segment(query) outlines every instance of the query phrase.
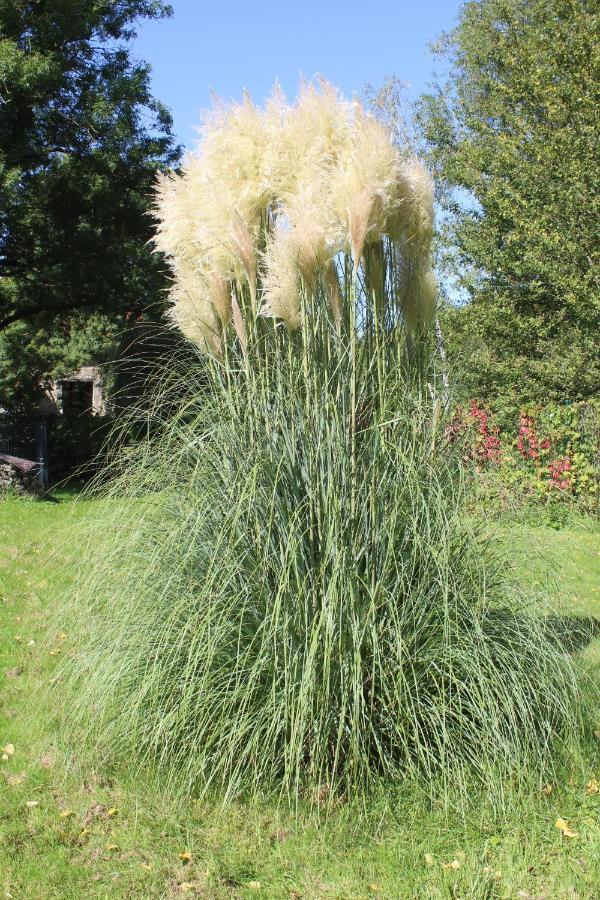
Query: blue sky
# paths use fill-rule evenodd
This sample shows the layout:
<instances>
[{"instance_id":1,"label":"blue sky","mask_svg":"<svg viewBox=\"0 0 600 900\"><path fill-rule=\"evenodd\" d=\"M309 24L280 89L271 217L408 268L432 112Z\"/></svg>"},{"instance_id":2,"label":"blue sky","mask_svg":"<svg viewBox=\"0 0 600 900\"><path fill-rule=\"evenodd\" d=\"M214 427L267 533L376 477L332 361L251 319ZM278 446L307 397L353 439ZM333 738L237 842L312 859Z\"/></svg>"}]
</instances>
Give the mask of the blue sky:
<instances>
[{"instance_id":1,"label":"blue sky","mask_svg":"<svg viewBox=\"0 0 600 900\"><path fill-rule=\"evenodd\" d=\"M289 95L294 96L301 76L323 75L349 95L361 91L367 81L377 87L392 72L409 84L408 97L413 100L427 85L439 64L427 51L427 44L452 26L460 6L460 0L383 0L371 5L350 0L305 0L301 3L267 0L207 2L200 0L170 0L175 12L171 20L140 24L133 54L151 63L153 94L172 110L177 138L184 145L193 145L201 111L210 104L211 90L224 97L240 98L245 87L257 102L263 102L277 78Z\"/></svg>"}]
</instances>

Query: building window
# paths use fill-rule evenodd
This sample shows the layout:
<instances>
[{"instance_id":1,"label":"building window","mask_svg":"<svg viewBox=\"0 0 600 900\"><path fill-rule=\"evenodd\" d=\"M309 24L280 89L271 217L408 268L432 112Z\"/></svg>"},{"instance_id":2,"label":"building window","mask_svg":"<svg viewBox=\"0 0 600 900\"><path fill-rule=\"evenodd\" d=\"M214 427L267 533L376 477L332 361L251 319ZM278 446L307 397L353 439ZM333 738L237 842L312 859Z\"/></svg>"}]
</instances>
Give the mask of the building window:
<instances>
[{"instance_id":1,"label":"building window","mask_svg":"<svg viewBox=\"0 0 600 900\"><path fill-rule=\"evenodd\" d=\"M64 380L61 382L62 392L62 409L64 414L79 414L92 412L93 406L93 394L94 384L92 380L74 380L70 381Z\"/></svg>"}]
</instances>

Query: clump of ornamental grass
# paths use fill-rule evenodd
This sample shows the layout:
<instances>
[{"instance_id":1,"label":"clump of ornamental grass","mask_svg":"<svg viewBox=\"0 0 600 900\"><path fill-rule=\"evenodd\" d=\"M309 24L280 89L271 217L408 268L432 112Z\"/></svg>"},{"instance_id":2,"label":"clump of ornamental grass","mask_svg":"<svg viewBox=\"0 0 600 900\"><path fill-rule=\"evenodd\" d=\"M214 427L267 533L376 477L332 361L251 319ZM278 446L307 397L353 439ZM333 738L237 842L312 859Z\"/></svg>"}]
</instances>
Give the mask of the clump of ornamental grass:
<instances>
[{"instance_id":1,"label":"clump of ornamental grass","mask_svg":"<svg viewBox=\"0 0 600 900\"><path fill-rule=\"evenodd\" d=\"M77 652L66 673L76 687L68 705L72 723L109 756L136 760L167 773L179 789L235 793L274 789L296 798L316 788L349 795L366 791L377 781L419 776L463 786L474 777L492 788L510 773L543 772L556 736L569 731L575 720L576 678L569 660L507 579L505 563L462 512L466 487L459 461L446 441L427 337L436 295L429 254L433 218L431 181L417 161L405 157L379 123L325 85L305 88L292 106L278 92L263 112L249 102L219 109L207 122L198 154L158 187L158 244L173 264L172 319L199 348L198 364L167 380L149 415L149 438L115 457L115 470L91 523L71 609Z\"/></svg>"}]
</instances>

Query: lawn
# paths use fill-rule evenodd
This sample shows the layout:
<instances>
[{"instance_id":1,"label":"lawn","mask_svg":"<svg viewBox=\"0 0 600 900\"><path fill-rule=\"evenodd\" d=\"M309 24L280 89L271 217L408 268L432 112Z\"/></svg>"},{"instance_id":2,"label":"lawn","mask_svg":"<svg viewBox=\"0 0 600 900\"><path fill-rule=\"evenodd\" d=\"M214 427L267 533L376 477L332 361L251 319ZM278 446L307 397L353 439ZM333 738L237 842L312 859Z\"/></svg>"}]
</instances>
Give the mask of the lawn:
<instances>
[{"instance_id":1,"label":"lawn","mask_svg":"<svg viewBox=\"0 0 600 900\"><path fill-rule=\"evenodd\" d=\"M293 812L269 802L220 806L203 801L180 801L124 771L97 771L79 757L78 746L63 746L58 729L59 711L49 707L46 691L63 654L70 652L69 635L59 630L48 633L47 610L56 607L67 580L59 549L65 524L95 513L93 502L72 502L66 495L58 502L0 501L0 745L4 750L0 770L0 887L7 898L149 897L381 898L597 898L600 894L600 776L598 732L583 760L573 760L546 785L517 796L509 784L503 808L474 795L462 816L408 785L378 799L358 817L355 809L341 805L326 816L313 807ZM600 619L600 562L598 532L589 524L556 530L518 525L500 527L500 537L510 549L525 589L540 599L550 596L562 613ZM589 669L600 669L600 638L581 649ZM560 818L568 824L563 831L554 824Z\"/></svg>"}]
</instances>

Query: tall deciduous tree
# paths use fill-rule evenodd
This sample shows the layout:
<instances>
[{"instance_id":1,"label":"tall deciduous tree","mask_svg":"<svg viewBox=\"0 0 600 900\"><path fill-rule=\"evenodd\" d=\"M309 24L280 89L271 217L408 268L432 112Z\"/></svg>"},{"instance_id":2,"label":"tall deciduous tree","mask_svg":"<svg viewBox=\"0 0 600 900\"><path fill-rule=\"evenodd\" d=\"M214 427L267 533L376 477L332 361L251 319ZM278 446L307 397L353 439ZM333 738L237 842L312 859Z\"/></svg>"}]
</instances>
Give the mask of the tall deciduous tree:
<instances>
[{"instance_id":1,"label":"tall deciduous tree","mask_svg":"<svg viewBox=\"0 0 600 900\"><path fill-rule=\"evenodd\" d=\"M449 312L446 322L454 359L462 356L462 386L466 392L511 403L530 400L587 398L600 387L598 249L600 178L598 87L600 80L600 7L589 0L474 0L463 5L456 30L442 39L437 50L451 63L446 84L421 99L419 117L437 174L444 187L450 268L467 293L469 302Z\"/></svg>"},{"instance_id":2,"label":"tall deciduous tree","mask_svg":"<svg viewBox=\"0 0 600 900\"><path fill-rule=\"evenodd\" d=\"M132 316L162 300L166 267L147 245L152 225L147 208L157 170L177 160L169 111L151 96L148 65L133 59L129 49L136 20L168 16L171 9L159 0L0 0L0 360L0 405L63 366L76 364L79 355L105 355L128 311Z\"/></svg>"}]
</instances>

